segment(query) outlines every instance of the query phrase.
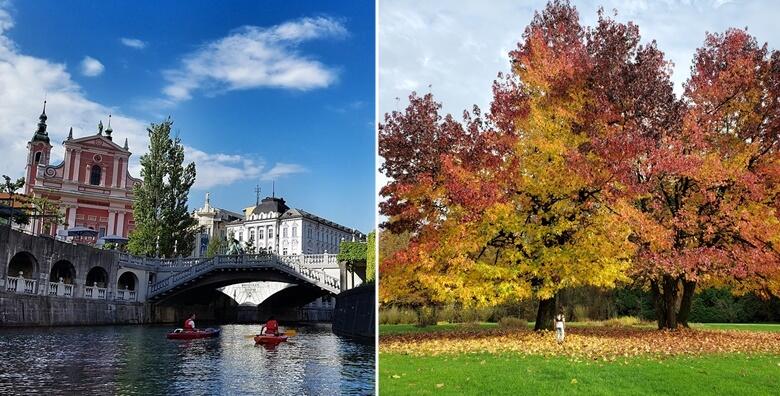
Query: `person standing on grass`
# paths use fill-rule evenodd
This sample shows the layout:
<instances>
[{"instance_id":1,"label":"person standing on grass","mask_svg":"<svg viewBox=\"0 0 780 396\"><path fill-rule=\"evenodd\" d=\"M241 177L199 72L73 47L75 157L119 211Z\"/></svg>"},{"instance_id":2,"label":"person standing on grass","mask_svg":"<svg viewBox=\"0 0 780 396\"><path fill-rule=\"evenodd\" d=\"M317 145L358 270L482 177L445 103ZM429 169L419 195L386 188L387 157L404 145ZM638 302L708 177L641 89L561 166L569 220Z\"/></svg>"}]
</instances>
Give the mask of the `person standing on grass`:
<instances>
[{"instance_id":1,"label":"person standing on grass","mask_svg":"<svg viewBox=\"0 0 780 396\"><path fill-rule=\"evenodd\" d=\"M565 318L562 312L559 312L555 318L555 322L556 338L559 343L563 343L565 335Z\"/></svg>"}]
</instances>

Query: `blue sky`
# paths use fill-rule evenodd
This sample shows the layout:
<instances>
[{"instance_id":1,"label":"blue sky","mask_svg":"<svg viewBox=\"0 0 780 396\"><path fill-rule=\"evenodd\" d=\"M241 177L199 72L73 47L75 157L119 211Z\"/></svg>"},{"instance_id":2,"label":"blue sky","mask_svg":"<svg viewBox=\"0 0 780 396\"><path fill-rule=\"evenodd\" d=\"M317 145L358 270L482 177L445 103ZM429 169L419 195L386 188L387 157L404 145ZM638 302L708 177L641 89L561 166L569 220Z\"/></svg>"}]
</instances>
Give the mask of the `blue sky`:
<instances>
[{"instance_id":1,"label":"blue sky","mask_svg":"<svg viewBox=\"0 0 780 396\"><path fill-rule=\"evenodd\" d=\"M0 173L22 176L26 142L34 131L44 94L48 97L49 132L60 143L73 125L75 137L95 133L96 123L111 113L115 139L129 138L136 164L134 175L138 176L137 159L145 150L145 126L170 115L187 149L187 159L195 161L199 176L190 198L190 208L201 207L206 190L211 192L212 204L236 211L255 202L254 186L259 183L265 196L271 193L271 181L276 179L276 190L289 204L367 233L374 225L374 2L199 1L177 2L0 1L0 98L0 144L9 148L8 155L0 156ZM55 144L55 156L62 155L60 144Z\"/></svg>"}]
</instances>

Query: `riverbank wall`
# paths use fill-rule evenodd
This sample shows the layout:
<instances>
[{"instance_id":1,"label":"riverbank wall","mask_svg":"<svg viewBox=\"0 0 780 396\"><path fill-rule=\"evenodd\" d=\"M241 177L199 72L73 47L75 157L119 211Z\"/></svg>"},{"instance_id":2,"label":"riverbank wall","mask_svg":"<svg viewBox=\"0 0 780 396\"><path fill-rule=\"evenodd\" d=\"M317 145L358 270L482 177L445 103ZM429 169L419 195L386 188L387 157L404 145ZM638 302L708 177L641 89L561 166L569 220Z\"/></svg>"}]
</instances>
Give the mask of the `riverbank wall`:
<instances>
[{"instance_id":1,"label":"riverbank wall","mask_svg":"<svg viewBox=\"0 0 780 396\"><path fill-rule=\"evenodd\" d=\"M58 326L81 325L134 324L150 323L151 309L148 304L140 303L120 302L83 299L62 298L36 295L22 295L15 293L0 292L0 326Z\"/></svg>"},{"instance_id":2,"label":"riverbank wall","mask_svg":"<svg viewBox=\"0 0 780 396\"><path fill-rule=\"evenodd\" d=\"M332 330L334 334L358 340L364 342L374 342L376 326L375 284L365 284L353 289L341 292L336 298L336 302L333 317Z\"/></svg>"}]
</instances>

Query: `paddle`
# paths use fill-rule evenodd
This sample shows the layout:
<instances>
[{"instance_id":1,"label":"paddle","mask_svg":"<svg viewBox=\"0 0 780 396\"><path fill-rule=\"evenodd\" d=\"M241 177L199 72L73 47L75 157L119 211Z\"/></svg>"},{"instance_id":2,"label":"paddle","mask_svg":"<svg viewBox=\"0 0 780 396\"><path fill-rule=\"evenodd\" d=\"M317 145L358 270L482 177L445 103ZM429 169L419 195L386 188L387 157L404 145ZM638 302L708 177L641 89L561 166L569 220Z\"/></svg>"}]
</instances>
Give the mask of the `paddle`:
<instances>
[{"instance_id":1,"label":"paddle","mask_svg":"<svg viewBox=\"0 0 780 396\"><path fill-rule=\"evenodd\" d=\"M297 331L294 329L286 329L282 334L289 337L295 336L297 335ZM260 334L252 334L250 335L245 335L244 338L253 338Z\"/></svg>"}]
</instances>

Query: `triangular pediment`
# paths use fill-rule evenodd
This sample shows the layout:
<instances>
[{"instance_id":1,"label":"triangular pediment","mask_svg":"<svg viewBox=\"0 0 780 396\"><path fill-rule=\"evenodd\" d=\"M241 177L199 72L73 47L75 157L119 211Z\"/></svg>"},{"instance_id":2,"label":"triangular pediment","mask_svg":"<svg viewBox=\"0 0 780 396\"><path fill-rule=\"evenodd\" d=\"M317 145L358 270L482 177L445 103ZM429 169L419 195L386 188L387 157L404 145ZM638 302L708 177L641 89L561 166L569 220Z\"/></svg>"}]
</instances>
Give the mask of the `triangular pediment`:
<instances>
[{"instance_id":1,"label":"triangular pediment","mask_svg":"<svg viewBox=\"0 0 780 396\"><path fill-rule=\"evenodd\" d=\"M125 149L103 135L93 135L89 136L68 140L63 143L66 145L76 145L84 147L84 146L98 148L113 150L126 153L129 153L129 151Z\"/></svg>"}]
</instances>

